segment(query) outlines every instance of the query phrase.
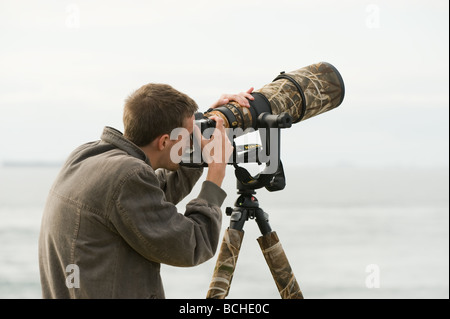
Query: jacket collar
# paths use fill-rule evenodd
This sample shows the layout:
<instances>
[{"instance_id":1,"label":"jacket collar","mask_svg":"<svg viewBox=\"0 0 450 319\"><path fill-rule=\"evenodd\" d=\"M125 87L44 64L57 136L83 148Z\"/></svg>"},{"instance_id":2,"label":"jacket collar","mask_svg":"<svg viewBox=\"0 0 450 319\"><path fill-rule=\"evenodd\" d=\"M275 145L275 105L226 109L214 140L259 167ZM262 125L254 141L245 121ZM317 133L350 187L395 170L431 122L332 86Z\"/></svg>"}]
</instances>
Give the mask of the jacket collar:
<instances>
[{"instance_id":1,"label":"jacket collar","mask_svg":"<svg viewBox=\"0 0 450 319\"><path fill-rule=\"evenodd\" d=\"M111 127L106 126L103 131L101 138L104 141L111 144L124 151L130 155L137 158L142 160L149 165L150 165L149 159L141 149L136 145L130 141L126 139L120 131Z\"/></svg>"}]
</instances>

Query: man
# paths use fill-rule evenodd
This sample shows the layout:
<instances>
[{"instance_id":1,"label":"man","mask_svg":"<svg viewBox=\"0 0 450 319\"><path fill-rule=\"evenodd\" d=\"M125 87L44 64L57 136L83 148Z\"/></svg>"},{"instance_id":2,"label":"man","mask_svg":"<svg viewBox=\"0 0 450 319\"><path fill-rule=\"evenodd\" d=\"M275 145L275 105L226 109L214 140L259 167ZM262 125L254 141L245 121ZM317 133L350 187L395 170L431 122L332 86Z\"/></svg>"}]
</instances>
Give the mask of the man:
<instances>
[{"instance_id":1,"label":"man","mask_svg":"<svg viewBox=\"0 0 450 319\"><path fill-rule=\"evenodd\" d=\"M210 157L207 176L197 197L187 204L185 215L178 213L175 205L190 192L202 173L202 169L185 168L172 161L171 150L177 143L183 143L184 139L170 140L170 134L173 129L183 127L192 134L194 130L193 120L197 105L191 98L168 85L160 84L147 84L138 89L126 100L124 110L124 134L110 127L105 127L101 140L85 144L73 151L62 168L49 193L42 221L39 242L39 261L43 298L165 298L160 272L160 263L176 266L195 266L213 257L217 248L221 226L221 206L226 196L221 187L225 174L226 164L232 152L232 147L224 131L223 119L215 118L217 125L211 140L202 141L202 147L214 142L212 149L221 154L203 154ZM247 99L251 99L251 90L237 95L223 95L212 107L216 107L233 100L244 106L250 106ZM188 146L182 145L180 152Z\"/></svg>"}]
</instances>

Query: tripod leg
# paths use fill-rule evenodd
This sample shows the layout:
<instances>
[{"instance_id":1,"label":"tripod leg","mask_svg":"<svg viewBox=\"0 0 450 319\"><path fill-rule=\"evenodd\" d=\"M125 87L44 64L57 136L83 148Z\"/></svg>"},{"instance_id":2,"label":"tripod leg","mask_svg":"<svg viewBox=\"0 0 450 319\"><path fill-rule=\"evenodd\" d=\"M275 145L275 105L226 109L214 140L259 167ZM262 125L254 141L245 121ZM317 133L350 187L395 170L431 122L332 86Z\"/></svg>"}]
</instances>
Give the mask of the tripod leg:
<instances>
[{"instance_id":1,"label":"tripod leg","mask_svg":"<svg viewBox=\"0 0 450 319\"><path fill-rule=\"evenodd\" d=\"M212 280L207 295L206 299L224 299L228 294L232 279L235 269L241 246L243 240L244 232L239 230L228 228L225 233L216 264Z\"/></svg>"},{"instance_id":2,"label":"tripod leg","mask_svg":"<svg viewBox=\"0 0 450 319\"><path fill-rule=\"evenodd\" d=\"M303 299L302 293L293 273L288 260L277 235L276 232L271 232L258 238L258 241L265 258L276 284L282 298L283 299Z\"/></svg>"}]
</instances>

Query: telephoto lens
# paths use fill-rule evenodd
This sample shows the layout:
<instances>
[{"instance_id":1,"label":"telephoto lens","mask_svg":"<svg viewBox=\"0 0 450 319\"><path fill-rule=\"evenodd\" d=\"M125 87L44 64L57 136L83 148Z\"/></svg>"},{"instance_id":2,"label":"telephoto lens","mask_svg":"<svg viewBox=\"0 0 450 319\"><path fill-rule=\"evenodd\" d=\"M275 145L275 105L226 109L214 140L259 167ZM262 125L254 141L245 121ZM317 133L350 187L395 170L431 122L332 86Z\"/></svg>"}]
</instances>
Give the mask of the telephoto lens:
<instances>
[{"instance_id":1,"label":"telephoto lens","mask_svg":"<svg viewBox=\"0 0 450 319\"><path fill-rule=\"evenodd\" d=\"M337 69L331 64L324 62L320 62L288 73L284 72L277 76L274 81L266 85L252 93L254 100L250 101L250 108L240 106L237 102L231 102L223 106L209 110L197 119L203 129L215 126L215 122L207 119L214 115L221 117L226 128L240 128L244 131L249 128L258 129L258 116L263 113L278 115L284 112L289 114L292 118L294 124L338 107L342 103L345 93L345 89L343 80Z\"/></svg>"}]
</instances>

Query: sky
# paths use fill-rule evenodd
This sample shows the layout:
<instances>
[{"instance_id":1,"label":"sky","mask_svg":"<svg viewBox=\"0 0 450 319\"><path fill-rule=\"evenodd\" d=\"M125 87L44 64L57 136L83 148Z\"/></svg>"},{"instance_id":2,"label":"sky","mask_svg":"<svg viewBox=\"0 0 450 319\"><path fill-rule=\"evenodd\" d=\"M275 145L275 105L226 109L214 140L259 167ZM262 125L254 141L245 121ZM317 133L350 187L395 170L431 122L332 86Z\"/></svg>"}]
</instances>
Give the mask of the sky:
<instances>
[{"instance_id":1,"label":"sky","mask_svg":"<svg viewBox=\"0 0 450 319\"><path fill-rule=\"evenodd\" d=\"M289 72L320 61L330 62L339 70L346 84L346 97L339 108L297 124L282 133L282 161L288 165L317 166L397 167L449 167L449 4L447 0L401 1L262 0L200 1L122 1L0 0L0 161L63 161L73 149L84 143L99 139L104 126L111 126L123 131L122 117L123 103L127 96L142 85L152 82L166 83L191 96L204 111L224 93L238 93L252 87L257 89L272 81L280 71Z\"/></svg>"}]
</instances>

